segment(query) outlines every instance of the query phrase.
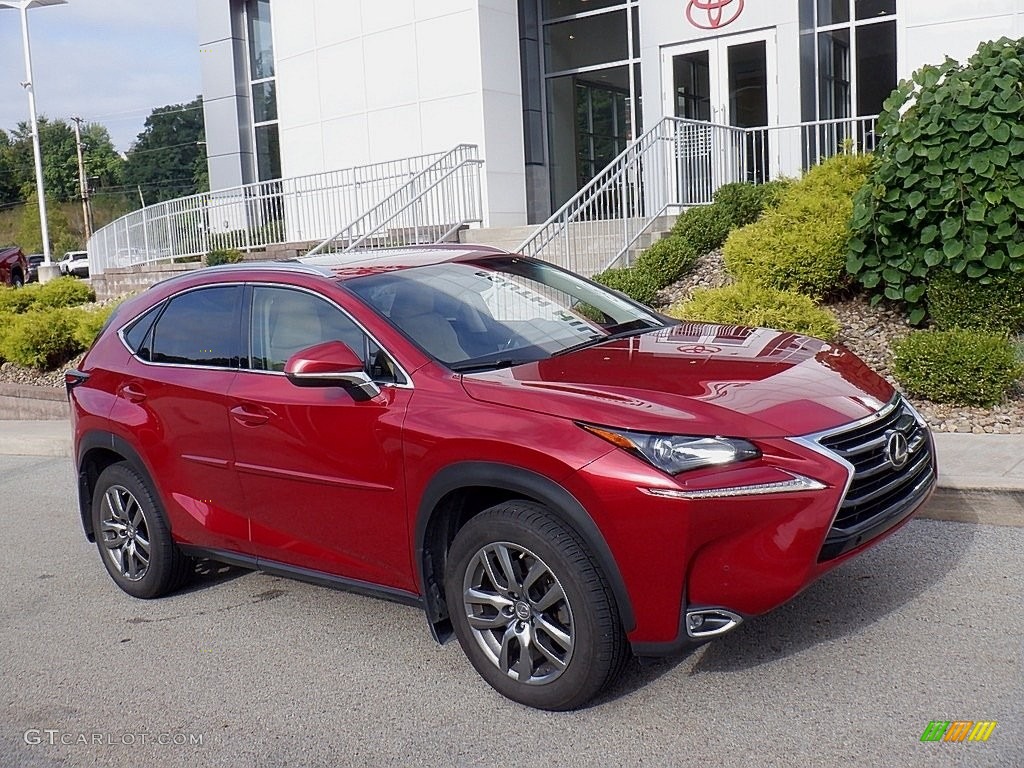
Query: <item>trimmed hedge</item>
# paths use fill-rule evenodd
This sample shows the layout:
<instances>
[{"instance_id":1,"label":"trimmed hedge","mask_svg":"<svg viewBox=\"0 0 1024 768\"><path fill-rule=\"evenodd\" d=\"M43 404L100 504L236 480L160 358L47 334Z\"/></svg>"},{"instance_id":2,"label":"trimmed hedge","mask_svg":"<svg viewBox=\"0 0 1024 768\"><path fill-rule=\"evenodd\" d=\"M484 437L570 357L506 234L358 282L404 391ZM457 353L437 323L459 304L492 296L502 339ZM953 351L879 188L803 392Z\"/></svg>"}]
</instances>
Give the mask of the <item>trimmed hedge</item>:
<instances>
[{"instance_id":1,"label":"trimmed hedge","mask_svg":"<svg viewBox=\"0 0 1024 768\"><path fill-rule=\"evenodd\" d=\"M840 329L840 324L830 310L818 306L808 297L797 293L782 291L747 282L718 288L695 291L691 299L673 306L667 314L680 319L771 328L829 339L835 338Z\"/></svg>"},{"instance_id":2,"label":"trimmed hedge","mask_svg":"<svg viewBox=\"0 0 1024 768\"><path fill-rule=\"evenodd\" d=\"M36 309L51 309L77 306L95 301L95 294L89 285L72 277L61 277L42 285L35 284L16 290L0 287L0 313L8 313L21 314Z\"/></svg>"},{"instance_id":3,"label":"trimmed hedge","mask_svg":"<svg viewBox=\"0 0 1024 768\"><path fill-rule=\"evenodd\" d=\"M55 369L76 355L82 348L75 336L77 326L74 315L68 309L48 309L31 311L23 314L9 316L9 324L1 340L0 357L18 364L44 371Z\"/></svg>"},{"instance_id":4,"label":"trimmed hedge","mask_svg":"<svg viewBox=\"0 0 1024 768\"><path fill-rule=\"evenodd\" d=\"M243 254L236 249L216 249L209 252L206 257L206 266L217 266L225 264L234 264L243 261Z\"/></svg>"},{"instance_id":5,"label":"trimmed hedge","mask_svg":"<svg viewBox=\"0 0 1024 768\"><path fill-rule=\"evenodd\" d=\"M722 186L715 194L714 199L715 206L724 220L729 224L730 229L746 226L758 220L765 211L776 206L779 202L782 194L793 182L787 179L781 179L764 184L758 185L747 183L733 183Z\"/></svg>"},{"instance_id":6,"label":"trimmed hedge","mask_svg":"<svg viewBox=\"0 0 1024 768\"><path fill-rule=\"evenodd\" d=\"M698 255L704 255L721 247L732 228L730 220L723 213L723 209L716 204L706 206L694 207L679 216L672 230L672 239L680 239Z\"/></svg>"},{"instance_id":7,"label":"trimmed hedge","mask_svg":"<svg viewBox=\"0 0 1024 768\"><path fill-rule=\"evenodd\" d=\"M750 281L766 287L800 292L816 298L830 297L842 293L852 282L846 272L846 246L849 236L848 224L853 207L852 195L865 181L872 160L867 155L837 155L809 171L804 178L783 189L778 205L768 211L755 223L734 231L725 243L725 261L728 271L740 281Z\"/></svg>"},{"instance_id":8,"label":"trimmed hedge","mask_svg":"<svg viewBox=\"0 0 1024 768\"><path fill-rule=\"evenodd\" d=\"M74 318L75 323L74 338L82 349L88 349L93 343L107 321L116 309L116 305L110 305L91 309L78 309Z\"/></svg>"},{"instance_id":9,"label":"trimmed hedge","mask_svg":"<svg viewBox=\"0 0 1024 768\"><path fill-rule=\"evenodd\" d=\"M594 276L595 282L601 283L607 287L621 292L638 302L649 305L653 302L658 291L663 287L658 280L654 272L632 268L613 268Z\"/></svg>"},{"instance_id":10,"label":"trimmed hedge","mask_svg":"<svg viewBox=\"0 0 1024 768\"><path fill-rule=\"evenodd\" d=\"M941 331L956 327L1015 333L1024 332L1024 274L1009 274L996 278L986 285L950 270L941 270L929 279L927 291L927 306L933 322Z\"/></svg>"},{"instance_id":11,"label":"trimmed hedge","mask_svg":"<svg viewBox=\"0 0 1024 768\"><path fill-rule=\"evenodd\" d=\"M897 379L910 393L936 402L963 405L991 406L1001 402L1024 373L1024 366L1018 361L1016 351L1004 335L960 328L947 331L923 331L914 333L894 345L894 359L893 370Z\"/></svg>"}]
</instances>

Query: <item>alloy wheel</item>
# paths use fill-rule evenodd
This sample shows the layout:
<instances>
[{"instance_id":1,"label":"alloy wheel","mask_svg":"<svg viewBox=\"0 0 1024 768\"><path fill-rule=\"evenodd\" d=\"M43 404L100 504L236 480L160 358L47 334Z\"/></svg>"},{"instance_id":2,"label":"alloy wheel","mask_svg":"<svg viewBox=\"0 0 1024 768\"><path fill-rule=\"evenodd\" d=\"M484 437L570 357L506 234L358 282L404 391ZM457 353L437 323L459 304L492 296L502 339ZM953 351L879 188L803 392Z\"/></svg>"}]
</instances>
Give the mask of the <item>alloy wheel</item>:
<instances>
[{"instance_id":1,"label":"alloy wheel","mask_svg":"<svg viewBox=\"0 0 1024 768\"><path fill-rule=\"evenodd\" d=\"M512 679L531 685L547 684L558 678L569 665L574 650L574 631L572 611L564 589L546 563L527 548L508 542L487 544L477 552L466 569L463 586L463 605L471 632L488 659Z\"/></svg>"},{"instance_id":2,"label":"alloy wheel","mask_svg":"<svg viewBox=\"0 0 1024 768\"><path fill-rule=\"evenodd\" d=\"M139 581L144 578L149 569L151 553L149 526L140 503L130 490L121 485L111 485L104 494L100 514L100 534L103 550L114 566L124 578L130 581Z\"/></svg>"}]
</instances>

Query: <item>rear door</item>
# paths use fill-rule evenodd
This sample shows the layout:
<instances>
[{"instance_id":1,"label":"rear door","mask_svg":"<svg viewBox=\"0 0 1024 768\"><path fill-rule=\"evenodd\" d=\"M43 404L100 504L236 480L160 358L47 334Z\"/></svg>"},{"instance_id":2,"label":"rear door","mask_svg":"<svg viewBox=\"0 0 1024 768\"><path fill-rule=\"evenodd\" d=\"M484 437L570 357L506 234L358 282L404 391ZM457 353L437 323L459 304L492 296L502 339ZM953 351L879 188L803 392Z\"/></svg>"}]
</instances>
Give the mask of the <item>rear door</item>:
<instances>
[{"instance_id":1,"label":"rear door","mask_svg":"<svg viewBox=\"0 0 1024 768\"><path fill-rule=\"evenodd\" d=\"M411 571L403 470L401 428L412 392L410 381L392 360L344 311L318 294L297 288L257 285L252 287L247 361L231 385L228 399L237 471L244 492L251 525L253 547L257 558L414 592L415 588ZM367 370L383 388L379 396L360 402L341 387L298 387L283 374L285 362L296 352L330 339L344 342L366 362Z\"/></svg>"},{"instance_id":2,"label":"rear door","mask_svg":"<svg viewBox=\"0 0 1024 768\"><path fill-rule=\"evenodd\" d=\"M241 513L242 493L233 469L233 455L226 396L239 368L242 285L220 285L191 290L170 298L161 309L146 314L124 336L135 354L127 360L110 419L126 428L128 441L138 446L171 517L172 532L178 541L208 548L238 552L248 551L248 519Z\"/></svg>"}]
</instances>

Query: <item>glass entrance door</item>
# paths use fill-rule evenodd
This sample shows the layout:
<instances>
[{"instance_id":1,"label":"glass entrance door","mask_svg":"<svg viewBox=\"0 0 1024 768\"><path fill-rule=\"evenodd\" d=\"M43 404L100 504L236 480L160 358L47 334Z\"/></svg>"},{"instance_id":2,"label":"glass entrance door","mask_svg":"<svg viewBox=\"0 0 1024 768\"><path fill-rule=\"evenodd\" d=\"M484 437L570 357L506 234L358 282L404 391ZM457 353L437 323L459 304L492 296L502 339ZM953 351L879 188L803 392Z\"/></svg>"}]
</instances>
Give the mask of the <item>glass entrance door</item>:
<instances>
[{"instance_id":1,"label":"glass entrance door","mask_svg":"<svg viewBox=\"0 0 1024 768\"><path fill-rule=\"evenodd\" d=\"M663 80L668 101L664 113L683 118L742 128L764 127L777 122L776 55L774 30L663 48ZM710 176L717 167L721 173L734 171L714 161L715 144L724 142L726 132L709 129L702 131L694 130L695 140L687 143L688 175L704 173ZM741 139L742 147L736 147L743 162L746 179L752 181L764 181L771 177L768 142L756 134L748 134ZM712 179L715 187L727 179Z\"/></svg>"}]
</instances>

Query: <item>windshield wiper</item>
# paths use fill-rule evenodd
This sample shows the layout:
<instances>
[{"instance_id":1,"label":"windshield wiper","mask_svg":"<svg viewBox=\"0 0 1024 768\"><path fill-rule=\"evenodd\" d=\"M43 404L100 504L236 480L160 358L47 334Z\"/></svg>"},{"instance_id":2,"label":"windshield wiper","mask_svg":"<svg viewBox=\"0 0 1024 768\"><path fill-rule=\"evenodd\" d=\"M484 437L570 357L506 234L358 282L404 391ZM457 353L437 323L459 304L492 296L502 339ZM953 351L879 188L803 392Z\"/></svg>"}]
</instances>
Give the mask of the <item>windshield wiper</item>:
<instances>
[{"instance_id":1,"label":"windshield wiper","mask_svg":"<svg viewBox=\"0 0 1024 768\"><path fill-rule=\"evenodd\" d=\"M536 362L537 358L500 358L486 361L470 361L459 364L449 365L450 370L457 373L467 373L481 371L502 369L524 364Z\"/></svg>"},{"instance_id":2,"label":"windshield wiper","mask_svg":"<svg viewBox=\"0 0 1024 768\"><path fill-rule=\"evenodd\" d=\"M627 324L630 327L623 327L619 330L604 336L595 337L581 343L556 352L551 355L552 358L566 355L580 350L599 345L605 342L644 334L651 331L663 328L663 326L655 325L650 325L646 321L634 321ZM640 327L635 326L636 322L645 323Z\"/></svg>"}]
</instances>

